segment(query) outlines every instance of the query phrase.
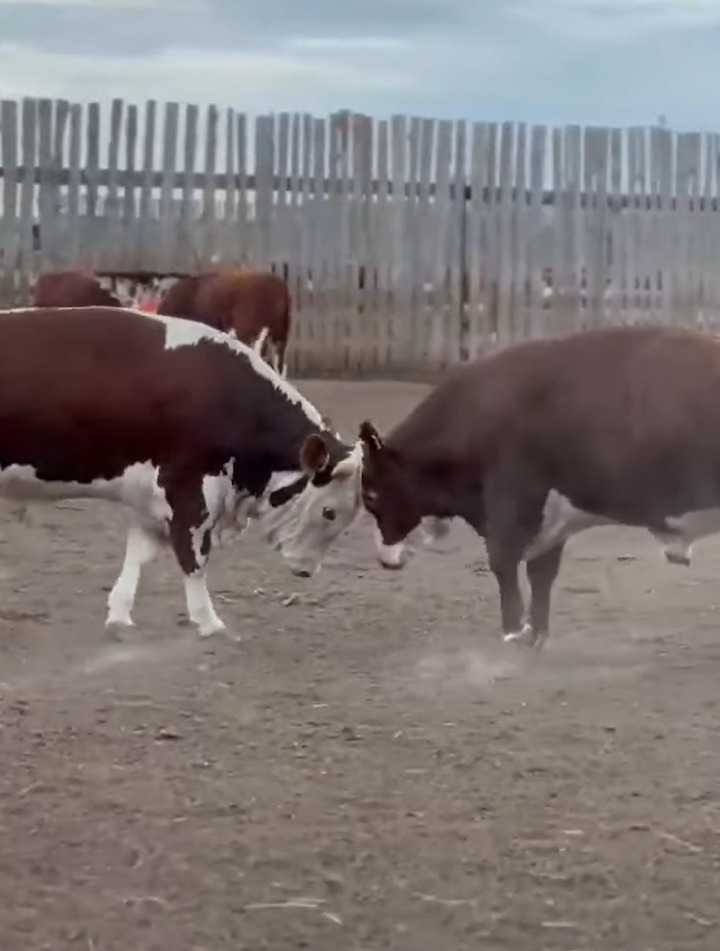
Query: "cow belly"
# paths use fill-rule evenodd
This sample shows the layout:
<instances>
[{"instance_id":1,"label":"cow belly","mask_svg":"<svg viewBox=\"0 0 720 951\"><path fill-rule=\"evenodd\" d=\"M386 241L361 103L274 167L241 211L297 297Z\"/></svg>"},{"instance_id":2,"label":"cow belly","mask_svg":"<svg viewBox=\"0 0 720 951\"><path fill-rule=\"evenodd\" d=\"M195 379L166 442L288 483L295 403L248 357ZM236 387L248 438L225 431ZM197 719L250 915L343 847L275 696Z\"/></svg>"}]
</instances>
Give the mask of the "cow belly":
<instances>
[{"instance_id":1,"label":"cow belly","mask_svg":"<svg viewBox=\"0 0 720 951\"><path fill-rule=\"evenodd\" d=\"M158 484L156 467L149 463L134 463L113 479L97 478L89 482L61 481L47 481L38 477L34 467L27 465L11 465L0 469L0 496L19 502L55 501L74 498L99 499L124 503L154 522L165 522L170 514L165 494Z\"/></svg>"},{"instance_id":2,"label":"cow belly","mask_svg":"<svg viewBox=\"0 0 720 951\"><path fill-rule=\"evenodd\" d=\"M554 548L568 540L572 536L591 527L615 524L612 520L591 513L578 508L566 497L552 489L548 494L543 509L541 527L524 552L524 560L530 560Z\"/></svg>"},{"instance_id":3,"label":"cow belly","mask_svg":"<svg viewBox=\"0 0 720 951\"><path fill-rule=\"evenodd\" d=\"M689 565L691 560L692 544L696 541L720 532L720 508L709 508L666 517L665 521L668 531L652 530L652 534L663 546L664 555L668 562L675 564Z\"/></svg>"},{"instance_id":4,"label":"cow belly","mask_svg":"<svg viewBox=\"0 0 720 951\"><path fill-rule=\"evenodd\" d=\"M618 525L622 523L579 509L563 495L553 490L549 493L545 503L540 530L524 551L524 560L530 560L565 542L575 534L592 527ZM689 565L691 557L692 545L695 541L720 533L720 508L708 508L665 517L666 532L647 526L651 534L662 546L666 560L671 563Z\"/></svg>"}]
</instances>

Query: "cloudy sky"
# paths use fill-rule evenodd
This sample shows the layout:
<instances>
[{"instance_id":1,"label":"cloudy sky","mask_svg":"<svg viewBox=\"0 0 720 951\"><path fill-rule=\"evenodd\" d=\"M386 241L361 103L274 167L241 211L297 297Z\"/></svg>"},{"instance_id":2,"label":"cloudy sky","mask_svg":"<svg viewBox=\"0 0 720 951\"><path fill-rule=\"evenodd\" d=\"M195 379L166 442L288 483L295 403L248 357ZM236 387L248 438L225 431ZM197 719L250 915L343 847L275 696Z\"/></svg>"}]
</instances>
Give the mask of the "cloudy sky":
<instances>
[{"instance_id":1,"label":"cloudy sky","mask_svg":"<svg viewBox=\"0 0 720 951\"><path fill-rule=\"evenodd\" d=\"M252 114L270 111L308 111L320 116L341 107L384 117L394 113L479 120L522 120L547 123L652 124L662 114L674 129L720 131L720 0L0 0L0 97L44 96L106 101L116 96L140 103L149 98L234 107Z\"/></svg>"}]
</instances>

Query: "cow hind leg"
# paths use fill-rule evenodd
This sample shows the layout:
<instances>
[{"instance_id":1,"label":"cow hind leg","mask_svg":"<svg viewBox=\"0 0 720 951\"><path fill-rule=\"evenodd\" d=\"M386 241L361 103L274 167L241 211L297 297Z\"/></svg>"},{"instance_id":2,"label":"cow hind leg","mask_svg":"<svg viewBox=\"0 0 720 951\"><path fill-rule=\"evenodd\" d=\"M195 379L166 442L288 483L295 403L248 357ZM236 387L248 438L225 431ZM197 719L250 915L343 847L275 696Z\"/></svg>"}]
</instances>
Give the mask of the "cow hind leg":
<instances>
[{"instance_id":1,"label":"cow hind leg","mask_svg":"<svg viewBox=\"0 0 720 951\"><path fill-rule=\"evenodd\" d=\"M170 523L170 540L183 573L187 612L192 623L196 625L201 636L206 637L225 630L225 625L216 613L207 587L206 568L211 548L211 534L216 513L209 513L206 501L198 484L197 491L187 487L167 491L168 500L173 513Z\"/></svg>"},{"instance_id":2,"label":"cow hind leg","mask_svg":"<svg viewBox=\"0 0 720 951\"><path fill-rule=\"evenodd\" d=\"M541 648L547 639L549 632L551 597L552 587L558 575L564 549L564 544L560 544L532 559L527 562L527 573L531 589L531 598L528 623L528 640L531 646Z\"/></svg>"},{"instance_id":3,"label":"cow hind leg","mask_svg":"<svg viewBox=\"0 0 720 951\"><path fill-rule=\"evenodd\" d=\"M160 547L160 540L139 524L133 524L128 531L124 561L119 575L108 597L106 628L129 627L134 625L131 615L134 605L142 567L155 557Z\"/></svg>"},{"instance_id":4,"label":"cow hind leg","mask_svg":"<svg viewBox=\"0 0 720 951\"><path fill-rule=\"evenodd\" d=\"M532 623L524 620L524 605L519 580L519 566L531 541L536 535L542 520L542 508L545 496L539 491L529 492L521 490L513 491L518 469L509 466L496 470L486 481L484 500L487 518L484 531L490 569L494 575L499 589L503 638L505 642L530 646L535 640Z\"/></svg>"}]
</instances>

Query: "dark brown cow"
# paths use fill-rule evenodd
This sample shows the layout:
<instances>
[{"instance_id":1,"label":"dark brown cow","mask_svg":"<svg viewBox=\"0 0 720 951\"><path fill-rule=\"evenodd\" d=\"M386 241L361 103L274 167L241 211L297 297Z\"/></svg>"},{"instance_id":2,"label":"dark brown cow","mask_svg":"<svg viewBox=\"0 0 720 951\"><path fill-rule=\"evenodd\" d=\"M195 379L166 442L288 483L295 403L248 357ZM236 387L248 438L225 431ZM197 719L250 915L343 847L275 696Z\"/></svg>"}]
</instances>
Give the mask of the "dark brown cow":
<instances>
[{"instance_id":1,"label":"dark brown cow","mask_svg":"<svg viewBox=\"0 0 720 951\"><path fill-rule=\"evenodd\" d=\"M287 283L279 276L267 271L253 271L236 268L225 268L179 279L162 297L157 312L162 315L183 317L200 321L232 335L251 346L266 359L282 377L286 376L285 354L290 328L291 295Z\"/></svg>"},{"instance_id":2,"label":"dark brown cow","mask_svg":"<svg viewBox=\"0 0 720 951\"><path fill-rule=\"evenodd\" d=\"M123 307L119 298L101 285L100 281L92 272L76 269L49 270L40 274L36 280L31 293L32 307L83 307L92 306Z\"/></svg>"},{"instance_id":3,"label":"dark brown cow","mask_svg":"<svg viewBox=\"0 0 720 951\"><path fill-rule=\"evenodd\" d=\"M327 549L360 508L361 446L349 447L324 425L320 412L244 344L199 323L111 308L0 311L0 495L14 500L97 498L123 503L134 512L123 567L108 598L108 625L129 625L141 568L164 542L171 545L183 572L188 615L204 636L222 628L206 589L205 570L212 542L223 529L241 529L248 518L256 518L266 539L285 557L294 573L307 577L317 569Z\"/></svg>"},{"instance_id":4,"label":"dark brown cow","mask_svg":"<svg viewBox=\"0 0 720 951\"><path fill-rule=\"evenodd\" d=\"M618 524L645 527L660 541L669 562L689 564L692 541L720 531L720 340L683 329L643 327L594 330L554 340L526 342L465 366L440 385L383 441L369 421L360 426L365 456L362 479L364 504L376 519L376 539L382 564L399 568L405 561L403 542L425 516L437 521L460 516L486 539L489 563L499 586L504 638L542 645L549 630L551 589L558 572L565 542L570 536L593 525ZM518 581L518 565L525 560L532 593L527 621Z\"/></svg>"}]
</instances>

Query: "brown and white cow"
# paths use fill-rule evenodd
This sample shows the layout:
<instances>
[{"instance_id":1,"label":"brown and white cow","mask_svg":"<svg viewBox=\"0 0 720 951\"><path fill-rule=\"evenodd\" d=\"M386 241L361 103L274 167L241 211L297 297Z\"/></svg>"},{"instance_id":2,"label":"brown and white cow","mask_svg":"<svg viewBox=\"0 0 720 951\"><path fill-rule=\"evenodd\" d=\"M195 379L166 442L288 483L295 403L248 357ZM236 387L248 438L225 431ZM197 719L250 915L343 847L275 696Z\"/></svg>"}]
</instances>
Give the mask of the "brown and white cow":
<instances>
[{"instance_id":1,"label":"brown and white cow","mask_svg":"<svg viewBox=\"0 0 720 951\"><path fill-rule=\"evenodd\" d=\"M359 430L364 443L363 502L375 519L379 558L386 567L401 567L406 561L405 541L424 517L441 526L446 519L461 517L486 540L490 567L499 585L502 626L506 640L541 645L548 635L551 591L568 537L600 523L645 527L662 545L667 561L689 565L692 541L720 531L720 339L692 331L672 328L626 327L594 330L552 340L526 342L466 365L435 389L383 440L369 421ZM529 616L525 618L517 572L525 561L531 589Z\"/></svg>"},{"instance_id":2,"label":"brown and white cow","mask_svg":"<svg viewBox=\"0 0 720 951\"><path fill-rule=\"evenodd\" d=\"M206 588L205 572L212 543L224 529L242 529L248 518L257 519L266 540L282 554L295 574L309 576L316 571L329 546L350 523L360 508L361 445L349 446L325 426L321 414L246 345L196 321L144 315L136 311L89 307L70 309L30 309L0 312L0 496L19 501L93 497L122 503L133 512L122 569L109 595L107 625L129 625L142 566L154 556L161 544L171 544L183 572L188 615L204 636L223 628Z\"/></svg>"},{"instance_id":3,"label":"brown and white cow","mask_svg":"<svg viewBox=\"0 0 720 951\"><path fill-rule=\"evenodd\" d=\"M150 272L116 273L97 273L81 269L68 268L45 271L38 276L31 291L31 307L81 307L94 306L135 308L143 306L145 302L165 289L162 278Z\"/></svg>"},{"instance_id":4,"label":"brown and white cow","mask_svg":"<svg viewBox=\"0 0 720 951\"><path fill-rule=\"evenodd\" d=\"M103 287L97 276L90 271L79 269L59 269L42 272L37 278L31 291L31 304L35 307L85 307L89 306L118 307L124 306L118 296L107 287Z\"/></svg>"},{"instance_id":5,"label":"brown and white cow","mask_svg":"<svg viewBox=\"0 0 720 951\"><path fill-rule=\"evenodd\" d=\"M156 310L159 315L177 316L200 321L225 332L250 345L267 360L282 377L286 376L285 355L290 329L291 296L287 281L269 271L246 270L239 268L223 268L178 279L163 296Z\"/></svg>"}]
</instances>

